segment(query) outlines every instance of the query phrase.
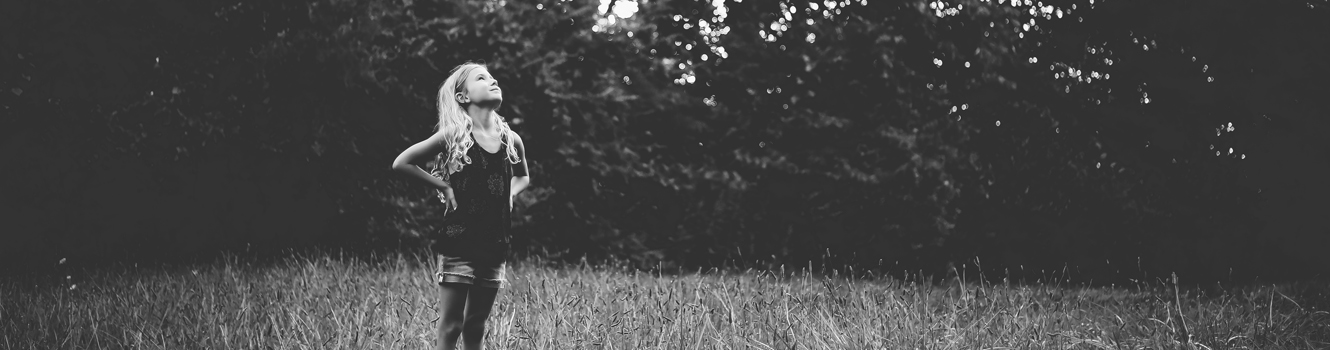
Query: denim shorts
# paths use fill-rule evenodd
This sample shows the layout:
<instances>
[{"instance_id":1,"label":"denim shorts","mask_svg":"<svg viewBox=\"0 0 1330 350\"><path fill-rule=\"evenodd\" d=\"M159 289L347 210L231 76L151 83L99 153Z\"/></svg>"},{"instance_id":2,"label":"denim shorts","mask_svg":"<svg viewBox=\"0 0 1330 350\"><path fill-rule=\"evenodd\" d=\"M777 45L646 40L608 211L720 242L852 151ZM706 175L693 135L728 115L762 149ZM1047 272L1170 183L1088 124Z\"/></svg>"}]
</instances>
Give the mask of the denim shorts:
<instances>
[{"instance_id":1,"label":"denim shorts","mask_svg":"<svg viewBox=\"0 0 1330 350\"><path fill-rule=\"evenodd\" d=\"M506 262L501 262L496 265L479 263L462 258L449 255L435 254L434 271L435 282L439 284L448 283L466 284L491 288L506 288L509 283L506 278Z\"/></svg>"}]
</instances>

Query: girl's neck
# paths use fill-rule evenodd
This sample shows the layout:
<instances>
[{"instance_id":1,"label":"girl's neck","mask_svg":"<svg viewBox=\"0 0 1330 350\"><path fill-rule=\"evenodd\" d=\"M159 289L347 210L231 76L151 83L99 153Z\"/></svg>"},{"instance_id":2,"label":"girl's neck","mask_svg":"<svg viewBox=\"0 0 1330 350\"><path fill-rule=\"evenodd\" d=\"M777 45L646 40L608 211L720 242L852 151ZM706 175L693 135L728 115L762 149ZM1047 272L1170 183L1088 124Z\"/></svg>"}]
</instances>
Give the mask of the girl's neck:
<instances>
[{"instance_id":1,"label":"girl's neck","mask_svg":"<svg viewBox=\"0 0 1330 350\"><path fill-rule=\"evenodd\" d=\"M472 129L477 130L490 131L494 126L493 119L491 116L494 110L493 108L488 108L474 104L467 106L467 114L472 117Z\"/></svg>"}]
</instances>

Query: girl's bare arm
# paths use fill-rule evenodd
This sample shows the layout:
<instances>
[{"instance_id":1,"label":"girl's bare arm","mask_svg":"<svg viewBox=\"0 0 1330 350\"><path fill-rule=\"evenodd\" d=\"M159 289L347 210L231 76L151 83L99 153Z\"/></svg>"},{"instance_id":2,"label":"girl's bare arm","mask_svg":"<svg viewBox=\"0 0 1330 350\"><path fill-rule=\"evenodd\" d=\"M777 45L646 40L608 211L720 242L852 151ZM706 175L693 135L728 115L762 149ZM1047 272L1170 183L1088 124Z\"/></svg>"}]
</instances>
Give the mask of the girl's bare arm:
<instances>
[{"instance_id":1,"label":"girl's bare arm","mask_svg":"<svg viewBox=\"0 0 1330 350\"><path fill-rule=\"evenodd\" d=\"M524 143L520 137L513 131L513 147L517 152L520 160L517 164L512 164L513 168L513 176L511 180L511 190L510 197L513 197L522 192L530 183L530 179L528 165L528 160L525 153Z\"/></svg>"},{"instance_id":2,"label":"girl's bare arm","mask_svg":"<svg viewBox=\"0 0 1330 350\"><path fill-rule=\"evenodd\" d=\"M435 188L446 191L452 191L448 183L431 175L415 164L424 162L437 154L446 150L446 143L444 134L440 132L434 134L430 138L410 146L395 158L392 164L392 170L408 174L412 177L422 180L430 184Z\"/></svg>"}]
</instances>

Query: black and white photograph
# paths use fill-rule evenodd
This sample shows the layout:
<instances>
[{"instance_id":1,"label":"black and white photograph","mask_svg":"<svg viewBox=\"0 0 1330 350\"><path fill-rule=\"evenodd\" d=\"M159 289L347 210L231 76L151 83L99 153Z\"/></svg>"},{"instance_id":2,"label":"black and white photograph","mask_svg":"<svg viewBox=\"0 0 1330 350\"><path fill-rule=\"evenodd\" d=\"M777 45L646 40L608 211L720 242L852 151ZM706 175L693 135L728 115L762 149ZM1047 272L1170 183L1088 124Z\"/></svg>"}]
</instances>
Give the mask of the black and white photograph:
<instances>
[{"instance_id":1,"label":"black and white photograph","mask_svg":"<svg viewBox=\"0 0 1330 350\"><path fill-rule=\"evenodd\" d=\"M977 349L1330 349L1330 0L0 0L0 349Z\"/></svg>"}]
</instances>

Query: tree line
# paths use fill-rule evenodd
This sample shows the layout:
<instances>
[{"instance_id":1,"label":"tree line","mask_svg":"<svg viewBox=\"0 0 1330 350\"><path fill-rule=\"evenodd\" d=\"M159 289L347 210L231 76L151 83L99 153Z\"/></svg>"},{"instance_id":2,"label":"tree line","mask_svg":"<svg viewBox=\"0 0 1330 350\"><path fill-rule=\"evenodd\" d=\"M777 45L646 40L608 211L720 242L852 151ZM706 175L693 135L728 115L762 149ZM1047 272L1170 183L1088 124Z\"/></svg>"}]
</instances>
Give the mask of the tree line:
<instances>
[{"instance_id":1,"label":"tree line","mask_svg":"<svg viewBox=\"0 0 1330 350\"><path fill-rule=\"evenodd\" d=\"M1251 179L1260 148L1281 131L1277 116L1234 103L1242 69L1272 69L1281 62L1238 53L1255 48L1278 48L1295 57L1324 57L1325 39L1309 43L1268 31L1235 32L1223 43L1201 34L1227 27L1323 29L1310 2L1159 4L1145 2L901 1L474 1L322 0L299 4L215 0L194 3L50 1L8 4L4 49L5 163L22 165L4 176L11 256L129 259L186 258L223 250L271 250L303 246L414 247L439 225L439 207L428 189L385 171L395 153L432 132L434 93L450 68L465 61L483 61L506 88L502 114L527 143L534 185L518 199L514 221L517 250L566 259L626 258L643 267L690 267L730 264L818 264L943 273L961 266L1026 278L1069 266L1087 278L1126 280L1178 271L1198 279L1269 278L1309 263L1286 254L1266 232L1272 219L1261 182Z\"/></svg>"}]
</instances>

